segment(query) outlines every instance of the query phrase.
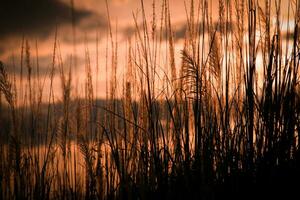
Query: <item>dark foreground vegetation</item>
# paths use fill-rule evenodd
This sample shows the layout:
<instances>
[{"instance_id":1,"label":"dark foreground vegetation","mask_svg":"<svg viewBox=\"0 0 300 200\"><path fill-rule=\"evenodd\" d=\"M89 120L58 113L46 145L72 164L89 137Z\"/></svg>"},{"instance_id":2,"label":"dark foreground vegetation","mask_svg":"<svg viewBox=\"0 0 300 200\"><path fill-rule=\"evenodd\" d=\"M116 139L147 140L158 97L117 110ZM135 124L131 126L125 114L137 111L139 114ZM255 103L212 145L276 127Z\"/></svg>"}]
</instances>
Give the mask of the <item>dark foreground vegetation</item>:
<instances>
[{"instance_id":1,"label":"dark foreground vegetation","mask_svg":"<svg viewBox=\"0 0 300 200\"><path fill-rule=\"evenodd\" d=\"M300 157L299 147L300 141L300 95L299 75L300 53L300 4L299 0L289 1L287 9L287 30L282 30L281 6L278 0L253 1L223 0L218 1L219 9L217 22L213 18L209 0L186 3L186 30L180 62L175 56L175 42L168 0L153 3L153 17L147 20L142 0L139 15L133 14L135 26L134 36L128 42L127 61L123 67L127 69L121 84L117 79L118 59L118 44L113 35L113 25L109 24L106 66L107 81L106 98L102 103L96 102L97 86L94 82L100 66L91 67L88 48L86 56L84 93L80 94L72 78L72 70L64 65L57 47L57 35L54 41L52 62L49 77L50 90L43 89L43 78L38 75L39 64L32 57L28 42L23 41L21 61L21 78L16 81L14 74L7 74L5 64L0 65L1 114L0 129L0 199L210 199L288 199L299 199ZM53 82L57 75L61 80L61 98L56 102ZM157 5L161 7L161 12L156 14ZM48 100L41 101L45 93Z\"/></svg>"}]
</instances>

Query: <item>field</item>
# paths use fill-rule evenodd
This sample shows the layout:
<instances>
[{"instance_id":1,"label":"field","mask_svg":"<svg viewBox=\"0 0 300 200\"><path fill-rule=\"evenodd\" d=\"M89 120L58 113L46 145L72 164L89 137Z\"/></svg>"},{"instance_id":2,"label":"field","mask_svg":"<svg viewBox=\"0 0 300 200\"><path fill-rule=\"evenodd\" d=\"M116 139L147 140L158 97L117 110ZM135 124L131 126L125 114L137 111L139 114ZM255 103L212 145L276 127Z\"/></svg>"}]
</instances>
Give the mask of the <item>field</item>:
<instances>
[{"instance_id":1,"label":"field","mask_svg":"<svg viewBox=\"0 0 300 200\"><path fill-rule=\"evenodd\" d=\"M6 62L0 62L0 199L142 199L201 199L205 200L226 199L297 199L300 180L300 78L300 0L287 1L288 7L282 7L280 0L247 1L231 0L214 1L218 6L217 15L212 15L212 0L184 1L186 17L182 48L177 45L171 10L172 0L153 0L152 10L145 10L144 1L140 0L138 12L132 12L134 28L126 43L126 54L120 54L117 36L118 25L113 24L110 15L110 1L106 1L107 32L105 54L99 54L98 35L95 39L96 51L96 63L91 62L90 48L85 49L84 70L81 74L84 81L80 85L74 77L73 69L77 62L76 51L78 51L75 30L72 36L73 47L70 64L63 63L57 29L51 45L52 57L46 76L40 75L38 48L31 45L24 37L22 41L20 62L16 62L19 70L12 73ZM100 76L104 76L107 84L100 86L97 81ZM104 98L98 98L99 88L105 88ZM53 86L58 80L60 85L59 90ZM105 66L100 65L99 59L105 60ZM125 62L120 62L120 57L125 57ZM77 24L71 23L74 30ZM59 93L59 99L54 95Z\"/></svg>"}]
</instances>

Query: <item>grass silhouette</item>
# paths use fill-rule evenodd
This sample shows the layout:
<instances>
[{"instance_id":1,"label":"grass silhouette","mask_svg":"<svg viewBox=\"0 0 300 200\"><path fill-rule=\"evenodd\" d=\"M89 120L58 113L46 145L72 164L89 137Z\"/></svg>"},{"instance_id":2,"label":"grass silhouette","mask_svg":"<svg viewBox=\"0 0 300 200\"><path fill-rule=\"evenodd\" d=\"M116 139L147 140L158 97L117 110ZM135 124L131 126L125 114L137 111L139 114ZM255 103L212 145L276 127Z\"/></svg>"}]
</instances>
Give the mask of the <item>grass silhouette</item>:
<instances>
[{"instance_id":1,"label":"grass silhouette","mask_svg":"<svg viewBox=\"0 0 300 200\"><path fill-rule=\"evenodd\" d=\"M189 5L185 2L187 27L184 39L184 46L181 52L180 64L176 63L175 44L169 0L162 0L160 17L156 12L157 2L153 1L152 19L147 19L143 0L141 0L141 19L133 13L133 21L135 25L134 35L129 39L123 84L117 79L118 61L118 42L114 35L109 13L109 6L106 1L109 24L106 52L106 99L102 101L96 99L98 85L94 83L93 69L90 60L89 48L85 49L85 75L84 94L80 96L73 78L72 68L63 64L56 32L53 47L53 56L49 77L50 89L46 91L41 85L38 63L34 69L29 42L23 40L21 62L21 78L25 74L27 79L20 79L20 89L13 75L8 74L5 64L0 63L0 98L1 121L0 126L0 199L212 199L241 199L280 198L287 199L296 194L300 178L299 153L300 107L299 88L300 42L299 30L300 20L300 1L288 2L289 39L285 40L281 28L280 1L265 0L263 6L256 1L218 0L219 10L217 24L213 21L209 7L210 1L191 1ZM53 83L55 76L59 76L61 83L61 98L59 103L55 102ZM76 45L75 26L73 22L74 63L76 64ZM44 93L48 94L47 102L41 101ZM32 79L33 73L38 74L36 79ZM97 58L98 62L98 41L97 37ZM257 61L258 56L262 58L262 62ZM164 58L163 47L167 53ZM97 75L99 66L97 62Z\"/></svg>"}]
</instances>

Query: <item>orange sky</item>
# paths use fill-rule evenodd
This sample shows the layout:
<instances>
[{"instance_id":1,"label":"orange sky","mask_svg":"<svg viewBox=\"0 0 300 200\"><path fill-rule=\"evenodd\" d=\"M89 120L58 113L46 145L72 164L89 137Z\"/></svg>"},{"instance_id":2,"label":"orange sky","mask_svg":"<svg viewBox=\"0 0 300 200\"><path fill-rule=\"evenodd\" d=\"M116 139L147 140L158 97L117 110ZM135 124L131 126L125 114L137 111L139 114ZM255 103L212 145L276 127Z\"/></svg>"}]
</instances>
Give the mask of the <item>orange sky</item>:
<instances>
[{"instance_id":1,"label":"orange sky","mask_svg":"<svg viewBox=\"0 0 300 200\"><path fill-rule=\"evenodd\" d=\"M4 61L9 68L8 70L12 72L12 64L14 59L15 65L19 65L20 61L20 53L22 37L24 35L29 42L31 49L32 64L35 64L35 43L37 41L40 60L41 72L47 73L51 64L55 28L57 23L58 31L59 50L65 63L68 67L69 59L73 51L72 40L72 33L70 13L70 0L46 0L46 6L36 2L39 0L29 0L28 10L25 11L29 17L25 17L20 14L16 17L12 17L16 9L19 12L13 2L19 2L16 0L4 0L4 3L0 3L0 12L4 13L0 21L0 25L5 27L3 35L0 32L0 60ZM99 97L103 97L105 93L105 75L104 71L107 24L107 16L105 4L105 0L74 0L75 8L75 15L79 18L76 22L77 49L78 65L77 69L73 69L75 80L80 80L84 71L85 58L84 52L87 47L90 53L92 67L95 67L96 47L96 34L99 33L99 59L100 65L99 88ZM122 77L124 67L122 67L125 57L127 38L130 31L134 25L133 22L132 12L138 12L140 9L140 0L109 0L109 8L113 27L117 24L118 28L118 35L120 62L119 76ZM170 0L171 17L175 32L179 38L186 21L186 17L183 0ZM150 21L152 18L152 0L144 0L146 13ZM217 17L218 7L218 0L212 0L212 6L213 16ZM282 16L286 18L287 6L288 0L282 0ZM182 48L182 42L177 39L176 54L179 55ZM160 0L156 0L156 5L158 14L161 6ZM55 88L61 87L59 81L56 81ZM187 0L187 6L191 0ZM284 22L281 27L285 28ZM47 8L51 8L48 10L42 10ZM31 9L33 11L26 12Z\"/></svg>"}]
</instances>

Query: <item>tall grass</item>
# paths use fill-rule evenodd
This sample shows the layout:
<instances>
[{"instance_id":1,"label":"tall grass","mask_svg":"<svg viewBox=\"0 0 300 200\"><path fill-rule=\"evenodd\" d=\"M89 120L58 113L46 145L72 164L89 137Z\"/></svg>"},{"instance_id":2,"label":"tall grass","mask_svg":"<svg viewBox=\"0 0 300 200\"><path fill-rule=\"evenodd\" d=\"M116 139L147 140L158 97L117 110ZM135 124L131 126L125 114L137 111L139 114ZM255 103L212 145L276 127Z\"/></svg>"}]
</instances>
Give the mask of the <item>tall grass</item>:
<instances>
[{"instance_id":1,"label":"tall grass","mask_svg":"<svg viewBox=\"0 0 300 200\"><path fill-rule=\"evenodd\" d=\"M299 90L300 40L299 34L300 16L300 1L288 2L288 34L293 37L283 39L281 0L260 2L256 1L218 0L218 20L213 20L212 1L207 0L184 2L187 26L180 58L176 57L176 46L170 0L152 1L152 17L148 20L148 11L140 0L140 15L133 13L135 32L127 43L126 63L119 63L117 24L115 31L110 17L108 0L106 2L108 25L106 55L106 100L98 100L98 73L105 69L98 62L98 32L96 38L96 69L91 62L89 46L85 45L85 82L82 96L73 78L72 65L67 67L63 60L56 29L54 41L52 62L48 79L50 89L45 91L39 71L38 47L36 42L36 62L29 43L25 38L22 43L19 85L7 71L5 64L0 63L0 118L8 122L0 122L0 189L1 199L219 199L227 197L241 199L267 198L297 194L296 186L299 182L300 107ZM53 83L58 73L61 84L61 99L55 102ZM72 25L74 44L71 64L76 65L76 45L75 24L73 20ZM118 80L117 71L121 64L124 69L123 82ZM47 102L42 102L42 94L48 94ZM27 79L23 80L24 72L23 66L27 68ZM157 6L161 9L158 17Z\"/></svg>"}]
</instances>

